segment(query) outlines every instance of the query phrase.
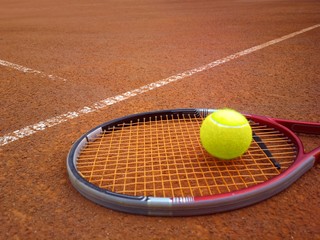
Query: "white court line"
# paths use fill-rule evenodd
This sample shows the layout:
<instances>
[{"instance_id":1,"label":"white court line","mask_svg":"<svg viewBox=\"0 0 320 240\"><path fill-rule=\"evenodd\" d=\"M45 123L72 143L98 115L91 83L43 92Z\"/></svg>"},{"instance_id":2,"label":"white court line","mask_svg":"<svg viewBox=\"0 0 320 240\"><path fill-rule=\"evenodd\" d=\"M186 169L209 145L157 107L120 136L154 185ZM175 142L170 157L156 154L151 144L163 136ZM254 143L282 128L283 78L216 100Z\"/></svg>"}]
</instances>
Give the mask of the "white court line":
<instances>
[{"instance_id":1,"label":"white court line","mask_svg":"<svg viewBox=\"0 0 320 240\"><path fill-rule=\"evenodd\" d=\"M36 70L26 67L16 64L3 60L0 59L0 65L14 69L24 73L28 73L38 75L43 78L48 78L51 80L60 80L66 82L66 79L57 76L51 75L49 75L37 70Z\"/></svg>"},{"instance_id":2,"label":"white court line","mask_svg":"<svg viewBox=\"0 0 320 240\"><path fill-rule=\"evenodd\" d=\"M48 119L12 132L1 137L0 138L0 146L3 146L7 144L35 133L57 125L85 114L87 114L120 102L128 99L135 96L142 94L161 87L173 82L177 81L203 71L208 70L215 67L223 64L232 60L251 53L293 37L316 28L320 26L320 24L318 24L301 30L267 42L228 56L224 58L214 61L210 63L178 74L141 87L100 101L93 104L94 105L84 107L78 111L70 112L57 116Z\"/></svg>"}]
</instances>

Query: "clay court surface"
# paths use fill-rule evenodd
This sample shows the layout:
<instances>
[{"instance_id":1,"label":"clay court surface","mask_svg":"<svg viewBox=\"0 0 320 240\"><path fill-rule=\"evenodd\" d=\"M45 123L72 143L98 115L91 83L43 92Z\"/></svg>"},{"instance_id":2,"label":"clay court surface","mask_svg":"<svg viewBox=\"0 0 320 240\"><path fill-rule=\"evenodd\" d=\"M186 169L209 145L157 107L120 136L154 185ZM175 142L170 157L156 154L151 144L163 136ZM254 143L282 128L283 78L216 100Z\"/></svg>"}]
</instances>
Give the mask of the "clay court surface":
<instances>
[{"instance_id":1,"label":"clay court surface","mask_svg":"<svg viewBox=\"0 0 320 240\"><path fill-rule=\"evenodd\" d=\"M0 153L1 163L0 186L0 239L231 239L320 239L320 169L317 165L285 191L259 204L234 211L194 217L149 217L116 212L92 203L81 196L70 184L66 168L66 158L69 150L75 140L95 126L111 119L134 113L155 110L177 108L217 108L228 107L243 112L289 119L320 122L320 2L316 0L250 0L200 0L179 1L157 0L84 0L50 1L0 0L0 91L1 101L0 134L1 140ZM142 92L143 86L184 73L237 53L293 33L293 35L280 41L162 86ZM136 89L140 92L121 101L119 99L89 113L85 113L85 107L92 108L102 100L110 100ZM306 149L311 150L320 144L320 138L316 136L302 136ZM49 126L50 119L58 124Z\"/></svg>"}]
</instances>

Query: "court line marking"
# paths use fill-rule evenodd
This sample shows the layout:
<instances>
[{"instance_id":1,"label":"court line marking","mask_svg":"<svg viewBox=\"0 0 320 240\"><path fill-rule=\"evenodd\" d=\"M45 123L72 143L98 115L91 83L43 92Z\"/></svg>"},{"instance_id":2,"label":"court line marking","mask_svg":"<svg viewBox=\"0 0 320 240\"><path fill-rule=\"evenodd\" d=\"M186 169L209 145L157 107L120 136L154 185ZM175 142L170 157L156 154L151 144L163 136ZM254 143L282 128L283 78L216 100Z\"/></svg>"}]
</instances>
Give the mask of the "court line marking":
<instances>
[{"instance_id":1,"label":"court line marking","mask_svg":"<svg viewBox=\"0 0 320 240\"><path fill-rule=\"evenodd\" d=\"M24 73L28 73L36 75L38 75L43 78L48 78L51 80L60 80L66 82L67 80L63 78L57 76L45 74L45 73L38 70L36 70L26 67L13 63L3 60L0 59L0 65L14 69Z\"/></svg>"},{"instance_id":2,"label":"court line marking","mask_svg":"<svg viewBox=\"0 0 320 240\"><path fill-rule=\"evenodd\" d=\"M133 97L150 91L159 88L168 84L182 79L193 75L200 72L205 71L233 60L245 55L249 54L285 40L291 38L295 36L314 29L320 27L320 23L316 25L312 26L301 30L264 43L247 49L228 56L199 67L169 77L143 86L139 88L105 99L95 103L89 107L87 106L77 111L70 112L44 120L32 125L27 126L23 128L12 132L0 137L0 147L20 139L31 135L35 133L57 125L67 121L98 110L115 104Z\"/></svg>"}]
</instances>

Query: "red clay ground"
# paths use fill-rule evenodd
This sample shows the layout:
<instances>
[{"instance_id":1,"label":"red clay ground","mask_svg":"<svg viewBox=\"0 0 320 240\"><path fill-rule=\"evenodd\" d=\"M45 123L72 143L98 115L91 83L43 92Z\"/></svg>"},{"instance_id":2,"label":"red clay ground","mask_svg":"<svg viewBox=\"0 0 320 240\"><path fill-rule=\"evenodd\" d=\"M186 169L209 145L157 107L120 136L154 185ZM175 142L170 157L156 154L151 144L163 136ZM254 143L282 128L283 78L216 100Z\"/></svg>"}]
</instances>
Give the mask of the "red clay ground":
<instances>
[{"instance_id":1,"label":"red clay ground","mask_svg":"<svg viewBox=\"0 0 320 240\"><path fill-rule=\"evenodd\" d=\"M235 211L205 216L168 218L139 216L116 212L99 206L83 198L71 185L67 176L65 160L72 143L86 131L105 121L132 113L160 109L188 107L218 108L223 107L235 108L239 111L297 120L320 121L320 69L320 27L232 61L212 69L92 113L77 118L0 147L1 181L0 204L0 239L134 239L139 237L155 239L320 239L320 191L320 167L316 166L288 189L275 197L256 205ZM205 64L243 50L320 23L320 2L316 0L288 1L279 0L189 1L114 0L22 1L0 0L0 59L65 78L66 82L21 72L9 67L0 66L0 89L1 101L0 136L29 125L71 111L75 111L96 102ZM320 144L320 138L303 136L308 151Z\"/></svg>"}]
</instances>

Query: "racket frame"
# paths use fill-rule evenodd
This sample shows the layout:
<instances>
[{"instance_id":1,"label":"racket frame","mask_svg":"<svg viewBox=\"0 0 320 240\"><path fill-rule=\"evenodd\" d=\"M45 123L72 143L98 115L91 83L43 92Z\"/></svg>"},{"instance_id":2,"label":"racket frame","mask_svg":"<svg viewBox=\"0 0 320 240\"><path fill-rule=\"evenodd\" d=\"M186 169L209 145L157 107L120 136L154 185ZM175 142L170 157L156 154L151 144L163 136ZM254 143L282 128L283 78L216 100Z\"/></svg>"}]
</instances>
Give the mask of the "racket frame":
<instances>
[{"instance_id":1,"label":"racket frame","mask_svg":"<svg viewBox=\"0 0 320 240\"><path fill-rule=\"evenodd\" d=\"M296 160L289 168L279 175L267 181L251 187L230 192L208 196L190 197L177 197L169 198L165 197L131 196L117 193L102 189L84 179L77 170L76 166L76 162L82 148L88 141L110 127L115 126L119 123L134 121L143 117L147 119L162 115L169 115L179 117L186 114L195 115L198 117L204 117L217 110L213 109L174 109L170 110L164 110L145 113L140 113L127 116L104 123L91 130L79 138L72 146L67 157L67 169L70 180L73 186L86 198L100 205L114 210L136 214L163 216L184 216L208 214L233 210L254 204L271 197L277 194L287 188L297 180L306 172L313 167L315 163L319 158L319 147L306 155L303 150L303 145L301 141L288 127L293 129L297 128L302 132L320 134L320 126L316 123L311 123L290 121L248 114L243 114L249 119L251 119L261 124L270 125L289 136L298 149Z\"/></svg>"}]
</instances>

